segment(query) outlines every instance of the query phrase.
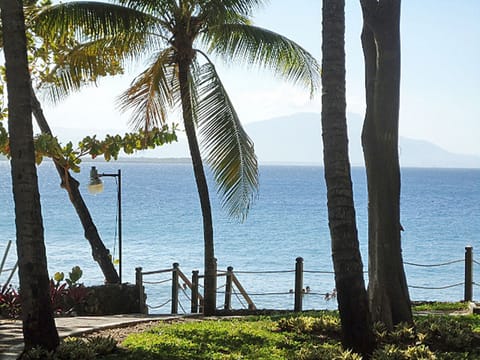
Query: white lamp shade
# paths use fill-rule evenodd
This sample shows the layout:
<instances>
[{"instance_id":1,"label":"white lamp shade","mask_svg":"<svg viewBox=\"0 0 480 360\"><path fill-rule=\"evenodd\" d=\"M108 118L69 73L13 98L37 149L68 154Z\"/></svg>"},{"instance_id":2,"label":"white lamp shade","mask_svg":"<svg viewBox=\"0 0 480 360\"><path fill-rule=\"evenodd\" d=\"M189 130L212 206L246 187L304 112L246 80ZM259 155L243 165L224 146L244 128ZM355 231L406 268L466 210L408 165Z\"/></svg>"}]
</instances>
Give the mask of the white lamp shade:
<instances>
[{"instance_id":1,"label":"white lamp shade","mask_svg":"<svg viewBox=\"0 0 480 360\"><path fill-rule=\"evenodd\" d=\"M88 185L88 189L89 193L93 194L97 194L103 192L104 186L103 187L103 182L100 181L100 182L94 184L90 184Z\"/></svg>"}]
</instances>

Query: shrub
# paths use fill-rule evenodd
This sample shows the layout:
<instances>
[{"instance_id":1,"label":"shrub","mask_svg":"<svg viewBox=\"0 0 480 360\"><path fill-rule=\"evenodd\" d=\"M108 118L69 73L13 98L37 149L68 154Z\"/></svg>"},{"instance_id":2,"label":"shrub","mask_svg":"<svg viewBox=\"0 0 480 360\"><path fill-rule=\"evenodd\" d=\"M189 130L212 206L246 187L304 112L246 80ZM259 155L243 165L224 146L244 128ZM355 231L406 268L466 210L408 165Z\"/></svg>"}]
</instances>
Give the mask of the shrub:
<instances>
[{"instance_id":1,"label":"shrub","mask_svg":"<svg viewBox=\"0 0 480 360\"><path fill-rule=\"evenodd\" d=\"M340 332L340 322L339 318L331 315L324 315L320 317L303 316L280 319L277 324L280 331L294 332L300 334L334 335L338 335Z\"/></svg>"},{"instance_id":2,"label":"shrub","mask_svg":"<svg viewBox=\"0 0 480 360\"><path fill-rule=\"evenodd\" d=\"M0 315L2 315L11 318L18 318L20 314L21 308L20 296L16 290L11 286L6 287L2 287L0 294Z\"/></svg>"},{"instance_id":3,"label":"shrub","mask_svg":"<svg viewBox=\"0 0 480 360\"><path fill-rule=\"evenodd\" d=\"M378 349L373 353L371 360L436 360L437 358L435 354L425 345L409 346L405 349L400 349L402 348L392 344L388 344Z\"/></svg>"},{"instance_id":4,"label":"shrub","mask_svg":"<svg viewBox=\"0 0 480 360\"><path fill-rule=\"evenodd\" d=\"M323 344L319 345L309 345L300 349L297 353L295 358L299 360L316 360L320 359L339 360L362 360L361 356L349 350L343 350L340 344Z\"/></svg>"},{"instance_id":5,"label":"shrub","mask_svg":"<svg viewBox=\"0 0 480 360\"><path fill-rule=\"evenodd\" d=\"M402 347L409 345L414 344L417 340L415 329L408 324L404 323L397 324L394 328L393 331L389 331L383 323L378 322L373 325L374 333L378 344L394 344L398 345Z\"/></svg>"},{"instance_id":6,"label":"shrub","mask_svg":"<svg viewBox=\"0 0 480 360\"><path fill-rule=\"evenodd\" d=\"M22 355L22 359L27 360L49 360L53 359L53 351L48 351L44 349L37 347L35 347L26 352Z\"/></svg>"},{"instance_id":7,"label":"shrub","mask_svg":"<svg viewBox=\"0 0 480 360\"><path fill-rule=\"evenodd\" d=\"M89 291L80 283L78 283L83 273L80 267L74 266L67 279L64 278L64 272L59 272L55 273L53 279L50 280L50 295L54 313L57 315L68 315L77 313L82 311L84 305Z\"/></svg>"},{"instance_id":8,"label":"shrub","mask_svg":"<svg viewBox=\"0 0 480 360\"><path fill-rule=\"evenodd\" d=\"M116 348L117 342L116 344L116 340L109 336L108 337L96 336L94 337L88 338L87 343L90 348L98 355L104 355L112 353Z\"/></svg>"},{"instance_id":9,"label":"shrub","mask_svg":"<svg viewBox=\"0 0 480 360\"><path fill-rule=\"evenodd\" d=\"M54 355L54 360L86 360L95 359L96 355L94 350L83 340L78 338L66 338L59 346L56 351Z\"/></svg>"},{"instance_id":10,"label":"shrub","mask_svg":"<svg viewBox=\"0 0 480 360\"><path fill-rule=\"evenodd\" d=\"M471 325L458 319L451 317L428 317L417 322L417 328L418 332L423 334L424 339L423 342L434 350L445 351L467 351L474 350L478 344L475 343L477 339Z\"/></svg>"}]
</instances>

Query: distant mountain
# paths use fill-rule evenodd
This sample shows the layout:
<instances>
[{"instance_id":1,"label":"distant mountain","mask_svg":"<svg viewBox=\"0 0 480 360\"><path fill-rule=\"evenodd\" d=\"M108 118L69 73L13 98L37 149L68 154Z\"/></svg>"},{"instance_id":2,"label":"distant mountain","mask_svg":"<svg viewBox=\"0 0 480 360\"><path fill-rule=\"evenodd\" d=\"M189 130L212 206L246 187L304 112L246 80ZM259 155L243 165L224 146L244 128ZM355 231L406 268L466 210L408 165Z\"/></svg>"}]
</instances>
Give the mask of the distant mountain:
<instances>
[{"instance_id":1,"label":"distant mountain","mask_svg":"<svg viewBox=\"0 0 480 360\"><path fill-rule=\"evenodd\" d=\"M247 132L252 138L255 144L255 149L260 162L302 163L322 164L323 148L321 137L321 125L320 114L312 113L298 113L292 115L275 118L255 123L247 124L245 127ZM469 155L453 154L429 142L400 137L399 153L401 165L405 167L446 167L469 168L480 168L480 157ZM364 166L360 135L363 119L357 114L348 113L347 122L349 137L349 150L351 163L355 166Z\"/></svg>"},{"instance_id":2,"label":"distant mountain","mask_svg":"<svg viewBox=\"0 0 480 360\"><path fill-rule=\"evenodd\" d=\"M320 113L297 113L287 116L274 118L245 125L245 129L254 142L256 152L260 162L264 163L303 164L322 164L323 154ZM480 168L480 157L471 155L464 155L451 153L430 142L401 137L399 146L400 162L403 167L435 167ZM353 166L364 166L360 137L363 120L359 114L348 113L347 117L349 140L350 161ZM130 158L185 158L189 157L188 147L183 133L179 133L179 142L163 146L157 149L140 152ZM69 139L75 142L85 135L92 132L59 128L54 130L62 141ZM113 134L119 131L109 131L103 130L97 137L101 138L107 133Z\"/></svg>"}]
</instances>

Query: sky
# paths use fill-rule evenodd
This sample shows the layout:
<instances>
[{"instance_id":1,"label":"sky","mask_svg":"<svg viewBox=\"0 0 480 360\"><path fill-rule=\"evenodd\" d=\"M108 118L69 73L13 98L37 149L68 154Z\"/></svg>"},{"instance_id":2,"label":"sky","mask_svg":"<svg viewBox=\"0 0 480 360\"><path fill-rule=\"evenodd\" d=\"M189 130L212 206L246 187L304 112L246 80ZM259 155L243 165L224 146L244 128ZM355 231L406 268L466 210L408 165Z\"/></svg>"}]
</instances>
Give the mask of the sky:
<instances>
[{"instance_id":1,"label":"sky","mask_svg":"<svg viewBox=\"0 0 480 360\"><path fill-rule=\"evenodd\" d=\"M480 155L480 40L480 0L403 0L401 22L402 68L400 110L400 135L408 138L427 140L453 153ZM275 78L265 70L260 71L232 64L226 66L220 59L217 63L218 71L243 123L254 122L299 112L321 112L321 92L312 101L305 89L292 86ZM102 80L98 86L85 89L56 105L45 104L45 112L53 130L75 129L76 135L108 132L124 132L128 130L128 116L119 112L115 106L115 99L142 69L140 65L131 67L124 76ZM269 4L255 12L254 24L277 32L295 41L321 61L321 0L271 0ZM363 115L365 107L363 57L360 40L362 21L361 11L358 0L346 0L347 111ZM171 121L180 122L178 118L172 117ZM296 136L294 141L301 141L301 137Z\"/></svg>"}]
</instances>

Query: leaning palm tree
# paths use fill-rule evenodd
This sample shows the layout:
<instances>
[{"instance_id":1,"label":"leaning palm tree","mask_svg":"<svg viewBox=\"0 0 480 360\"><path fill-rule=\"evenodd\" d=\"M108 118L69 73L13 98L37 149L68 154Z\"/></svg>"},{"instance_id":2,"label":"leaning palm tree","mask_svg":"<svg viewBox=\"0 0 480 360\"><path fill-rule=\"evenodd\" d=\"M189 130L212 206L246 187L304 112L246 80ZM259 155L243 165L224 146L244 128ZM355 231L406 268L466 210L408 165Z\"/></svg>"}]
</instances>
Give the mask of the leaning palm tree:
<instances>
[{"instance_id":1,"label":"leaning palm tree","mask_svg":"<svg viewBox=\"0 0 480 360\"><path fill-rule=\"evenodd\" d=\"M151 55L150 63L144 71L134 79L129 89L119 97L119 106L124 110L132 110L132 127L147 129L165 122L172 109L180 109L187 138L203 215L205 283L204 313L208 315L215 313L216 291L216 263L214 255L213 227L209 194L202 156L211 168L224 207L230 215L241 221L245 219L258 190L258 167L252 141L243 129L237 114L212 62L212 55L228 61L272 69L276 74L294 83L306 86L312 95L319 86L319 66L315 59L296 43L278 34L252 25L250 18L254 9L267 1L257 0L116 0L109 3L93 2L72 2L51 6L38 15L37 26L47 36L49 32L59 34L74 26L84 44L69 54L70 63L68 68L62 68L62 84L66 92L75 88L81 75L93 73L103 60L100 54L107 49L109 59L113 53L122 64L133 59L145 59L146 53ZM55 95L59 95L58 86Z\"/></svg>"},{"instance_id":2,"label":"leaning palm tree","mask_svg":"<svg viewBox=\"0 0 480 360\"><path fill-rule=\"evenodd\" d=\"M49 284L40 199L35 162L30 94L30 75L28 69L24 15L22 7L22 1L11 1L1 0L0 4L1 26L5 58L8 99L8 127L10 135L10 144L12 186L15 208L16 238L22 311L23 336L26 350L37 346L53 351L57 346L59 341L50 300Z\"/></svg>"}]
</instances>

